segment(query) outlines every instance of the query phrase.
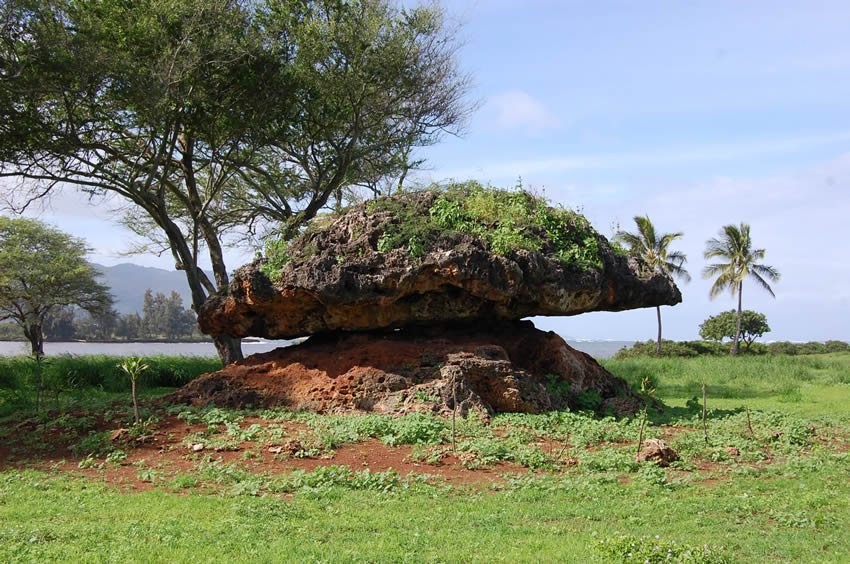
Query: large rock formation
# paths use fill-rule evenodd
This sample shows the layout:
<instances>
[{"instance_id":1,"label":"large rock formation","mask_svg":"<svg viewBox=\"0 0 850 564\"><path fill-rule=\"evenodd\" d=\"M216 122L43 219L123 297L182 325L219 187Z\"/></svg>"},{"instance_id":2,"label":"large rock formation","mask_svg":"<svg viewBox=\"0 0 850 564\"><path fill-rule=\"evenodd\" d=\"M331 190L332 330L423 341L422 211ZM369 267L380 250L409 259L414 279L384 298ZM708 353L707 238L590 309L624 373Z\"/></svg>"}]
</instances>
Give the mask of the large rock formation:
<instances>
[{"instance_id":1,"label":"large rock formation","mask_svg":"<svg viewBox=\"0 0 850 564\"><path fill-rule=\"evenodd\" d=\"M216 373L202 376L169 397L172 402L239 407L266 407L279 406L323 412L366 411L388 413L427 412L448 415L456 406L458 414L476 413L485 418L495 412L538 412L569 407L633 414L644 404L621 379L612 376L589 356L571 348L556 334L535 329L530 322L505 322L494 326L439 328L435 327L379 332L326 334L309 338L303 343L252 356Z\"/></svg>"},{"instance_id":2,"label":"large rock formation","mask_svg":"<svg viewBox=\"0 0 850 564\"><path fill-rule=\"evenodd\" d=\"M668 276L647 271L637 259L616 253L605 238L591 231L589 236L596 239L600 267L580 269L563 262L544 249L537 251L517 250L501 256L490 251L485 241L463 232L438 233L421 254L412 253L408 247L379 253L381 237L401 219L392 211L370 211L364 204L333 220L327 227L307 233L293 244L289 252L295 258L285 266L279 280L273 283L261 270L262 260L238 269L226 295L215 296L206 302L199 315L200 328L210 335L253 336L272 338L291 338L336 330L367 330L473 321L482 323L536 316L574 315L591 311L612 311L680 303L681 295ZM399 200L408 217L427 216L437 194L432 192L406 194Z\"/></svg>"},{"instance_id":3,"label":"large rock formation","mask_svg":"<svg viewBox=\"0 0 850 564\"><path fill-rule=\"evenodd\" d=\"M545 206L526 193L486 192L479 187L476 192L447 195L430 192L407 194L356 207L299 237L285 252L290 260L270 279L262 260L238 269L227 292L210 298L199 313L200 326L207 334L285 338L313 335L305 343L250 357L191 383L172 396L173 401L239 406L283 406L321 411L367 410L394 413L418 411L488 414L503 411L539 412L551 409L592 407L619 413L632 413L644 404L624 381L609 374L590 357L569 347L558 335L536 331L531 323L517 320L533 315L573 315L590 311L610 311L678 303L682 296L668 277L647 270L641 262L617 251L579 215ZM522 222L497 208L504 203ZM474 206L463 200L467 196L480 198Z\"/></svg>"}]
</instances>

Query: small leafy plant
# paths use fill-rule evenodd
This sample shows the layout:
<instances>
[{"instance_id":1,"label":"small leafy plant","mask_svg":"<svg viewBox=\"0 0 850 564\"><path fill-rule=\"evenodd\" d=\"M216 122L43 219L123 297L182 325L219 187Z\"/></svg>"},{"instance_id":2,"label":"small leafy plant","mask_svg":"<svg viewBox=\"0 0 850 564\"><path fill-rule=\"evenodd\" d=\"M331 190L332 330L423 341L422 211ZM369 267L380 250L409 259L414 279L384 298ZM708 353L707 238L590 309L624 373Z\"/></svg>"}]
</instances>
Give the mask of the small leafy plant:
<instances>
[{"instance_id":1,"label":"small leafy plant","mask_svg":"<svg viewBox=\"0 0 850 564\"><path fill-rule=\"evenodd\" d=\"M140 413L137 399L136 386L138 378L150 367L145 363L141 357L128 357L118 365L121 370L130 377L131 383L131 391L134 410L134 422L137 426L141 421Z\"/></svg>"},{"instance_id":2,"label":"small leafy plant","mask_svg":"<svg viewBox=\"0 0 850 564\"><path fill-rule=\"evenodd\" d=\"M707 564L725 564L732 561L725 553L724 548L711 545L694 546L663 540L657 535L653 538L639 537L632 535L624 535L600 540L598 548L605 555L622 562L648 563L667 562Z\"/></svg>"}]
</instances>

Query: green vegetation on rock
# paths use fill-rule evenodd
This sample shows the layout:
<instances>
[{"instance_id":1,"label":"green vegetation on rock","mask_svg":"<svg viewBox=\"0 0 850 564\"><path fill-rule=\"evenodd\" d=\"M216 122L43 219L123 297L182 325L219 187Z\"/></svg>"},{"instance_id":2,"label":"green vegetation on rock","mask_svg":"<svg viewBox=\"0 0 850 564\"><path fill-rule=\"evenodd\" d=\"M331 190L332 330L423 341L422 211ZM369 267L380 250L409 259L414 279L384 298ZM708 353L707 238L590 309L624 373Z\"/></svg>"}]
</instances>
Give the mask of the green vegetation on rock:
<instances>
[{"instance_id":1,"label":"green vegetation on rock","mask_svg":"<svg viewBox=\"0 0 850 564\"><path fill-rule=\"evenodd\" d=\"M584 216L572 210L550 206L544 198L520 189L499 189L471 181L430 189L438 194L426 210L411 193L379 198L365 203L365 211L370 214L383 214L387 218L372 250L385 254L403 248L415 259L419 259L441 242L461 242L464 236L471 236L481 240L493 254L504 256L520 250L543 253L554 257L565 265L582 271L602 267L598 234ZM283 268L288 262L308 259L316 250L309 245L294 241L290 244L282 240L268 240L265 246L266 263L260 268L272 280L278 279ZM328 216L322 216L308 228L303 238L327 225Z\"/></svg>"},{"instance_id":2,"label":"green vegetation on rock","mask_svg":"<svg viewBox=\"0 0 850 564\"><path fill-rule=\"evenodd\" d=\"M449 186L431 207L427 224L440 229L468 233L486 242L493 254L506 255L518 250L552 253L563 263L585 270L591 268L601 268L597 234L584 216L568 209L550 206L545 199L522 190L506 190L483 186L476 182Z\"/></svg>"}]
</instances>

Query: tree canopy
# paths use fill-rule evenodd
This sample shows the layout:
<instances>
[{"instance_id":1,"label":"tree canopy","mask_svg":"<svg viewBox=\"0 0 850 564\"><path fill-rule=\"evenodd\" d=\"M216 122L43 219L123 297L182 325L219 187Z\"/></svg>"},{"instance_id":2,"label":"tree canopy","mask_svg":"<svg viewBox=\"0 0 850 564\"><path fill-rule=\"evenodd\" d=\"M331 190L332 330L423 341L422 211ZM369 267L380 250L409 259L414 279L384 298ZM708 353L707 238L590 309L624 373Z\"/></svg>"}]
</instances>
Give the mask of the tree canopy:
<instances>
[{"instance_id":1,"label":"tree canopy","mask_svg":"<svg viewBox=\"0 0 850 564\"><path fill-rule=\"evenodd\" d=\"M20 208L64 183L76 185L95 195L118 194L126 204L126 225L147 239L155 251L170 250L178 268L184 269L196 311L208 296L229 284L222 246L229 242L261 233L272 220L286 239L348 187L407 170L411 148L435 142L443 132L457 133L470 107L464 100L469 80L456 69L455 53L457 45L440 9L430 6L399 10L384 0L262 0L254 3L229 0L139 0L11 0L4 4L0 48L0 177L18 177L29 190L13 204ZM241 357L237 342L220 337L215 342L225 363ZM211 280L199 266L205 254L213 270Z\"/></svg>"},{"instance_id":2,"label":"tree canopy","mask_svg":"<svg viewBox=\"0 0 850 564\"><path fill-rule=\"evenodd\" d=\"M619 231L615 236L615 242L627 245L630 253L643 259L648 268L654 271L676 276L686 281L690 281L690 276L684 266L687 261L686 255L679 251L671 251L669 248L672 243L683 236L683 232L657 234L654 225L648 216L635 216L634 220L637 227L637 232ZM656 313L658 330L656 344L656 354L660 356L662 352L662 330L660 306L656 306Z\"/></svg>"},{"instance_id":3,"label":"tree canopy","mask_svg":"<svg viewBox=\"0 0 850 564\"><path fill-rule=\"evenodd\" d=\"M195 316L192 312L184 309L181 296L173 290L169 296L159 292L155 293L148 289L144 294L142 325L142 332L147 335L152 336L164 335L167 339L174 339L191 333L196 321Z\"/></svg>"},{"instance_id":4,"label":"tree canopy","mask_svg":"<svg viewBox=\"0 0 850 564\"><path fill-rule=\"evenodd\" d=\"M68 306L77 306L94 314L111 309L112 299L107 288L96 280L98 273L85 259L87 248L83 241L33 219L23 218L9 218L0 216L0 320L11 320L20 326L29 341L33 355L43 355L43 329L46 317L52 312Z\"/></svg>"},{"instance_id":5,"label":"tree canopy","mask_svg":"<svg viewBox=\"0 0 850 564\"><path fill-rule=\"evenodd\" d=\"M736 310L729 310L708 318L700 326L699 335L706 340L721 341L726 338L734 340L737 330L738 318ZM741 324L738 338L746 343L747 351L754 341L771 331L764 314L750 310L742 310L741 315Z\"/></svg>"},{"instance_id":6,"label":"tree canopy","mask_svg":"<svg viewBox=\"0 0 850 564\"><path fill-rule=\"evenodd\" d=\"M712 299L727 289L738 298L737 317L737 329L734 333L732 351L733 356L738 353L742 321L742 293L744 280L750 278L774 297L774 293L768 282L780 280L780 273L774 267L757 262L764 259L766 250L753 248L749 225L741 222L740 226L726 225L720 231L720 236L706 241L705 259L718 259L722 261L705 266L702 273L705 278L716 278L709 292Z\"/></svg>"}]
</instances>

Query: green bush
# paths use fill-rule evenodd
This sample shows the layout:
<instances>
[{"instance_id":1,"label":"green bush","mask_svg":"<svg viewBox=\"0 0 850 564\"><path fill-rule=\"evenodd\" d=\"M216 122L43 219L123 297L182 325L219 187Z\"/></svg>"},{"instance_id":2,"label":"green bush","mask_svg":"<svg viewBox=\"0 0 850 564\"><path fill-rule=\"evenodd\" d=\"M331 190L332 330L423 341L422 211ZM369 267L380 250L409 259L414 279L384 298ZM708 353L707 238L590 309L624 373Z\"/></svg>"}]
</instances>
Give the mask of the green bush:
<instances>
[{"instance_id":1,"label":"green bush","mask_svg":"<svg viewBox=\"0 0 850 564\"><path fill-rule=\"evenodd\" d=\"M767 344L769 353L775 355L794 355L798 354L798 350L796 345L788 341L783 341L779 342L775 342Z\"/></svg>"},{"instance_id":2,"label":"green bush","mask_svg":"<svg viewBox=\"0 0 850 564\"><path fill-rule=\"evenodd\" d=\"M850 352L850 344L841 341L833 340L827 340L824 344L828 352L832 353L839 352Z\"/></svg>"},{"instance_id":3,"label":"green bush","mask_svg":"<svg viewBox=\"0 0 850 564\"><path fill-rule=\"evenodd\" d=\"M782 341L767 344L754 342L749 349L741 348L739 355L805 355L850 351L850 345L839 341L796 343ZM714 356L728 355L730 351L730 344L711 341L676 341L662 340L662 357L681 357ZM621 348L614 356L615 359L624 359L648 356L656 356L656 341L650 340L643 342L637 342L630 347Z\"/></svg>"},{"instance_id":4,"label":"green bush","mask_svg":"<svg viewBox=\"0 0 850 564\"><path fill-rule=\"evenodd\" d=\"M804 355L809 354L824 354L829 352L825 345L819 342L806 342L806 343L797 344L798 354Z\"/></svg>"},{"instance_id":5,"label":"green bush","mask_svg":"<svg viewBox=\"0 0 850 564\"><path fill-rule=\"evenodd\" d=\"M506 190L483 186L479 183L473 181L434 188L440 192L427 212L401 197L385 197L370 201L366 205L367 212L386 214L389 218L380 237L374 242L376 251L385 253L404 248L413 258L422 257L438 240L444 242L460 241L464 235L470 235L484 242L493 254L506 255L519 250L542 252L555 256L565 265L581 270L602 267L599 245L599 236L584 216L567 209L549 206L546 200L522 190ZM309 256L307 240L303 239L293 246L279 240L267 242L265 250L267 261L261 268L271 280L278 279L284 265L291 260L301 260ZM323 222L313 223L303 237L316 230Z\"/></svg>"},{"instance_id":6,"label":"green bush","mask_svg":"<svg viewBox=\"0 0 850 564\"><path fill-rule=\"evenodd\" d=\"M814 342L796 343L788 341L775 342L767 345L767 350L770 354L777 355L803 355L822 354L838 352L846 352L850 351L850 344L841 341L829 340L824 343L818 342Z\"/></svg>"},{"instance_id":7,"label":"green bush","mask_svg":"<svg viewBox=\"0 0 850 564\"><path fill-rule=\"evenodd\" d=\"M614 358L621 359L644 356L656 356L657 344L655 340L649 340L644 342L637 342L629 348L624 347L616 353ZM687 343L667 340L662 340L662 356L667 357L693 357L701 354ZM701 350L708 350L713 347L713 343L705 343L703 348L701 344Z\"/></svg>"}]
</instances>

